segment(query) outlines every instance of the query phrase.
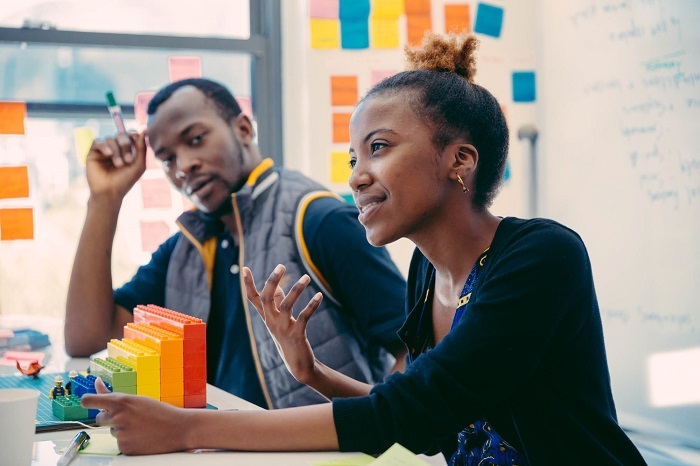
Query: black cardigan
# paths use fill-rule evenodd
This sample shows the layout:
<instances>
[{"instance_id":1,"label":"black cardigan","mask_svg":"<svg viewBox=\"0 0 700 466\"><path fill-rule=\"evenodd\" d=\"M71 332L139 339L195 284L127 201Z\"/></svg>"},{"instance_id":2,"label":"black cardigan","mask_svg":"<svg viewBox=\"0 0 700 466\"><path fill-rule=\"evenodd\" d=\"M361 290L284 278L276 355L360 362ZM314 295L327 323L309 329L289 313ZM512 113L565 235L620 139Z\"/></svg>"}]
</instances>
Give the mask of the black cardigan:
<instances>
[{"instance_id":1,"label":"black cardigan","mask_svg":"<svg viewBox=\"0 0 700 466\"><path fill-rule=\"evenodd\" d=\"M501 436L526 457L531 465L549 464L624 465L646 464L617 422L605 352L602 327L588 255L582 240L575 232L551 220L505 218L501 222L476 281L473 293L462 318L438 345L417 357L403 374L393 374L382 384L375 386L368 397L333 400L334 419L341 450L380 453L396 442L417 453L441 451L448 459L456 448L457 434L471 422L484 417ZM434 267L416 250L409 270L407 307L410 311L400 335L411 351L432 342L431 299L425 299Z\"/></svg>"}]
</instances>

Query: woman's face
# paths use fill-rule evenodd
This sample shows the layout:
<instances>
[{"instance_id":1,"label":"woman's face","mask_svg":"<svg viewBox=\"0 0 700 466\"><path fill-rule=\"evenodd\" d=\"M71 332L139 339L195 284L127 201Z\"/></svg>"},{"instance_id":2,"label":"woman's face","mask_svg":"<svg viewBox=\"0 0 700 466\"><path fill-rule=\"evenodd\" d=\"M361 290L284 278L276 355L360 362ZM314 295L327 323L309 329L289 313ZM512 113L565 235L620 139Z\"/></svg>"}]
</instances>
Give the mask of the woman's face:
<instances>
[{"instance_id":1,"label":"woman's face","mask_svg":"<svg viewBox=\"0 0 700 466\"><path fill-rule=\"evenodd\" d=\"M414 239L415 235L428 231L433 226L448 195L450 182L448 178L449 164L433 146L431 128L415 115L405 97L378 95L363 102L356 108L350 123L351 146L350 151L350 164L354 167L349 181L359 213L359 220L365 226L368 241L375 246L385 245L403 237Z\"/></svg>"}]
</instances>

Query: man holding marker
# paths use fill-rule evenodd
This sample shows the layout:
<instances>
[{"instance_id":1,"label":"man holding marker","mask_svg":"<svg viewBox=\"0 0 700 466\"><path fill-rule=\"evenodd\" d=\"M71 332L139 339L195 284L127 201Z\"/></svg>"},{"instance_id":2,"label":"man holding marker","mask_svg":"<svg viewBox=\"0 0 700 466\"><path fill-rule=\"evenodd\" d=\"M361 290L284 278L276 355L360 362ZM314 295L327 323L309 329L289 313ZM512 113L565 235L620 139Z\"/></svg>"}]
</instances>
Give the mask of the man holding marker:
<instances>
[{"instance_id":1,"label":"man holding marker","mask_svg":"<svg viewBox=\"0 0 700 466\"><path fill-rule=\"evenodd\" d=\"M165 86L150 100L147 130L139 134L122 131L115 137L95 141L87 157L86 170L90 193L86 219L76 255L68 292L65 329L66 351L73 356L86 356L104 348L110 338L122 338L124 325L134 319L131 310L138 304L156 304L207 320L207 360L208 382L261 406L275 408L323 402L321 395L294 380L286 369L260 315L248 305L242 280L242 266L249 267L260 284L278 262L287 265L281 293L300 292L305 303L320 291L324 299L307 328L309 340L320 363L330 366L357 380L371 384L382 380L391 370L403 367L403 349L396 333L404 319L405 281L384 249L370 246L357 219L357 210L302 174L274 167L271 159L263 159L255 143L253 126L227 88L207 79L188 79ZM111 250L122 200L145 171L146 136L172 185L192 201L197 208L181 215L177 223L181 230L163 243L146 266L142 266L131 280L116 291L112 289ZM306 275L304 290L288 288ZM118 128L120 113L111 108ZM116 100L108 98L109 107L117 107ZM303 309L293 309L294 316Z\"/></svg>"}]
</instances>

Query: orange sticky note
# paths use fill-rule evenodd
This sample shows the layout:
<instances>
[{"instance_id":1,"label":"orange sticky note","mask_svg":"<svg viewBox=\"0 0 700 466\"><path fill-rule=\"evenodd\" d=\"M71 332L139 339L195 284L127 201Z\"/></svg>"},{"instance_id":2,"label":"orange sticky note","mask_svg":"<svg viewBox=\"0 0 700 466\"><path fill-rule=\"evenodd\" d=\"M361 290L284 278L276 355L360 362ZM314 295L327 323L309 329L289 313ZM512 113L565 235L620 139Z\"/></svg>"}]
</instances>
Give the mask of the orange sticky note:
<instances>
[{"instance_id":1,"label":"orange sticky note","mask_svg":"<svg viewBox=\"0 0 700 466\"><path fill-rule=\"evenodd\" d=\"M21 135L25 134L24 122L26 115L26 104L23 102L0 102L0 134L17 134Z\"/></svg>"},{"instance_id":2,"label":"orange sticky note","mask_svg":"<svg viewBox=\"0 0 700 466\"><path fill-rule=\"evenodd\" d=\"M7 209L0 209L0 240L4 241L15 240L29 240L33 239L34 228L33 223L33 210L30 208L9 208Z\"/></svg>"},{"instance_id":3,"label":"orange sticky note","mask_svg":"<svg viewBox=\"0 0 700 466\"><path fill-rule=\"evenodd\" d=\"M349 127L350 120L352 113L333 113L333 143L345 143L350 142Z\"/></svg>"},{"instance_id":4,"label":"orange sticky note","mask_svg":"<svg viewBox=\"0 0 700 466\"><path fill-rule=\"evenodd\" d=\"M431 11L431 0L405 0L405 13L408 15L430 15Z\"/></svg>"},{"instance_id":5,"label":"orange sticky note","mask_svg":"<svg viewBox=\"0 0 700 466\"><path fill-rule=\"evenodd\" d=\"M471 30L470 21L469 5L449 4L444 6L445 18L445 31L455 33L468 32Z\"/></svg>"},{"instance_id":6,"label":"orange sticky note","mask_svg":"<svg viewBox=\"0 0 700 466\"><path fill-rule=\"evenodd\" d=\"M407 39L410 46L420 46L425 33L432 30L431 16L427 15L407 15Z\"/></svg>"},{"instance_id":7,"label":"orange sticky note","mask_svg":"<svg viewBox=\"0 0 700 466\"><path fill-rule=\"evenodd\" d=\"M202 73L201 58L197 56L174 56L168 58L168 66L170 82L173 82L189 78L202 78Z\"/></svg>"},{"instance_id":8,"label":"orange sticky note","mask_svg":"<svg viewBox=\"0 0 700 466\"><path fill-rule=\"evenodd\" d=\"M163 221L140 221L141 233L141 240L142 250L145 252L154 252L158 247L162 243L170 236L170 230L167 224Z\"/></svg>"},{"instance_id":9,"label":"orange sticky note","mask_svg":"<svg viewBox=\"0 0 700 466\"><path fill-rule=\"evenodd\" d=\"M16 166L12 167L0 167L0 199L17 198L25 198L29 196L29 183L27 166Z\"/></svg>"},{"instance_id":10,"label":"orange sticky note","mask_svg":"<svg viewBox=\"0 0 700 466\"><path fill-rule=\"evenodd\" d=\"M144 209L153 208L169 208L172 206L171 189L168 181L164 178L156 178L154 179L143 179L140 181L143 206Z\"/></svg>"},{"instance_id":11,"label":"orange sticky note","mask_svg":"<svg viewBox=\"0 0 700 466\"><path fill-rule=\"evenodd\" d=\"M358 80L356 76L331 76L331 105L341 105L354 106L358 99Z\"/></svg>"}]
</instances>

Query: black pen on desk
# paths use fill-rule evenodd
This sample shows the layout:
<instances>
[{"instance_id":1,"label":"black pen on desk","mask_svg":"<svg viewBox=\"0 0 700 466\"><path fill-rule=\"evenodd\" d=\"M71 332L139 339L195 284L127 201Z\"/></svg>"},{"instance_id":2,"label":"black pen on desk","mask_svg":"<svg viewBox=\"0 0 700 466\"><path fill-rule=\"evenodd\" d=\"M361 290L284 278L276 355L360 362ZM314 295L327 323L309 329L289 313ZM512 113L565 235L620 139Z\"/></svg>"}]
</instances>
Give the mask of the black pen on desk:
<instances>
[{"instance_id":1,"label":"black pen on desk","mask_svg":"<svg viewBox=\"0 0 700 466\"><path fill-rule=\"evenodd\" d=\"M74 459L78 452L78 451L83 449L90 441L90 437L85 431L81 431L73 438L68 446L57 462L57 466L66 466Z\"/></svg>"},{"instance_id":2,"label":"black pen on desk","mask_svg":"<svg viewBox=\"0 0 700 466\"><path fill-rule=\"evenodd\" d=\"M110 91L106 93L108 105L108 110L114 121L118 131L121 133L126 134L127 132L125 125L121 108L117 103L113 93Z\"/></svg>"}]
</instances>

